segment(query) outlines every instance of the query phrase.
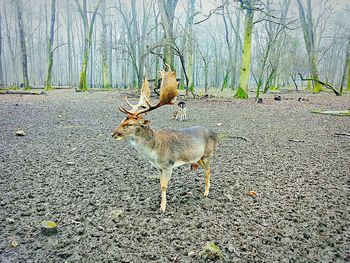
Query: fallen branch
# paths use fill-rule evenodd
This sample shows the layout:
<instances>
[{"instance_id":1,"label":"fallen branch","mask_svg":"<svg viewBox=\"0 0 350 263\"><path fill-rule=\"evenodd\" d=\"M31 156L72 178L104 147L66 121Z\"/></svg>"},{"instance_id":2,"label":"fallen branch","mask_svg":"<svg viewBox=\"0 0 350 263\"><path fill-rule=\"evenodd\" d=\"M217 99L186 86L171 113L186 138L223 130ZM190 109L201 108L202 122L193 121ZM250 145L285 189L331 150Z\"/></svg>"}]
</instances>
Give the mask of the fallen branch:
<instances>
[{"instance_id":1,"label":"fallen branch","mask_svg":"<svg viewBox=\"0 0 350 263\"><path fill-rule=\"evenodd\" d=\"M338 96L341 96L341 93L336 90L331 84L327 83L324 82L317 79L311 78L303 78L302 74L300 73L297 74L300 76L300 77L302 81L315 81L324 86L325 88L330 89Z\"/></svg>"},{"instance_id":2,"label":"fallen branch","mask_svg":"<svg viewBox=\"0 0 350 263\"><path fill-rule=\"evenodd\" d=\"M0 95L8 94L21 95L46 95L48 94L43 91L39 92L23 91L7 90L3 91L0 91Z\"/></svg>"},{"instance_id":3,"label":"fallen branch","mask_svg":"<svg viewBox=\"0 0 350 263\"><path fill-rule=\"evenodd\" d=\"M350 137L350 133L335 133L336 136L345 136Z\"/></svg>"},{"instance_id":4,"label":"fallen branch","mask_svg":"<svg viewBox=\"0 0 350 263\"><path fill-rule=\"evenodd\" d=\"M306 141L302 140L294 139L290 139L288 141L293 142L297 142L300 143L298 142L302 143Z\"/></svg>"}]
</instances>

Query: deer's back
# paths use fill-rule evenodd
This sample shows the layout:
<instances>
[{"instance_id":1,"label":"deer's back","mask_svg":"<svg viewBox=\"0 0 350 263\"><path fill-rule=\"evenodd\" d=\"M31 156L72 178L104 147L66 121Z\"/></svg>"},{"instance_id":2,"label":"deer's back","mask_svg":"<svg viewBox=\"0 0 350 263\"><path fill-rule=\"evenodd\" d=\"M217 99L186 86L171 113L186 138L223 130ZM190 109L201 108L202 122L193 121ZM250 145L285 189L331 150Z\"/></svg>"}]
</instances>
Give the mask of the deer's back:
<instances>
[{"instance_id":1,"label":"deer's back","mask_svg":"<svg viewBox=\"0 0 350 263\"><path fill-rule=\"evenodd\" d=\"M217 134L213 131L207 128L199 126L187 128L181 129L164 129L157 132L157 136L159 139L160 145L158 146L159 154L166 159L172 159L175 163L179 163L175 167L185 163L192 163L196 162L202 158L208 156L212 156L213 153L218 141Z\"/></svg>"}]
</instances>

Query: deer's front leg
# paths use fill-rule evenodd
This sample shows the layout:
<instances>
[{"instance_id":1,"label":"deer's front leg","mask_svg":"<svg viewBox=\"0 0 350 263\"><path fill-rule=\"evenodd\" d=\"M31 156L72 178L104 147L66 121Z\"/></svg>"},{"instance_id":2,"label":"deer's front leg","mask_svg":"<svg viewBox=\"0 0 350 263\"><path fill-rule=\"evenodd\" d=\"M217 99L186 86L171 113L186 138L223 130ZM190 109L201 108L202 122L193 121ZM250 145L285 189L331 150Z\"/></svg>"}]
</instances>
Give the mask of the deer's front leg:
<instances>
[{"instance_id":1,"label":"deer's front leg","mask_svg":"<svg viewBox=\"0 0 350 263\"><path fill-rule=\"evenodd\" d=\"M170 179L172 173L172 169L162 169L161 174L160 180L161 190L161 205L160 209L164 214L166 207L166 192L168 187L168 183Z\"/></svg>"}]
</instances>

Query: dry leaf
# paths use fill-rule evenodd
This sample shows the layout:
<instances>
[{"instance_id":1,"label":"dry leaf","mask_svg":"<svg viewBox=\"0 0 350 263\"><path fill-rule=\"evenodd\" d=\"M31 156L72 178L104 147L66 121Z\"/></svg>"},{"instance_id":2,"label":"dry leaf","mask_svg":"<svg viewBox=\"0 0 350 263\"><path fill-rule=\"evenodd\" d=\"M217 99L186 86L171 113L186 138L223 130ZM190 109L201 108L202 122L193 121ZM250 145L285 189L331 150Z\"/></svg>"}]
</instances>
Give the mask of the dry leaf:
<instances>
[{"instance_id":1,"label":"dry leaf","mask_svg":"<svg viewBox=\"0 0 350 263\"><path fill-rule=\"evenodd\" d=\"M256 191L250 191L249 190L248 195L252 197L256 197L257 193Z\"/></svg>"}]
</instances>

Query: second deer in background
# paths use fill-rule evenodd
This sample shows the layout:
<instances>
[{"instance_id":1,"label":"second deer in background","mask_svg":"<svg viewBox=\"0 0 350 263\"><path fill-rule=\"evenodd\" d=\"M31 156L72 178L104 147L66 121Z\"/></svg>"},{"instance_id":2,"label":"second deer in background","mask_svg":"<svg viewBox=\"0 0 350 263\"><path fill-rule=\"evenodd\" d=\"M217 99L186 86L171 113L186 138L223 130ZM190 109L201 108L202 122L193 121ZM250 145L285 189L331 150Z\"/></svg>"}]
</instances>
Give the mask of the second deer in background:
<instances>
[{"instance_id":1,"label":"second deer in background","mask_svg":"<svg viewBox=\"0 0 350 263\"><path fill-rule=\"evenodd\" d=\"M177 120L181 120L179 121L186 120L187 118L187 106L185 102L182 101L178 103L176 110L173 114L174 114L174 118Z\"/></svg>"}]
</instances>

